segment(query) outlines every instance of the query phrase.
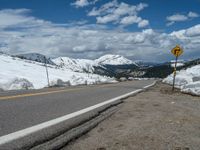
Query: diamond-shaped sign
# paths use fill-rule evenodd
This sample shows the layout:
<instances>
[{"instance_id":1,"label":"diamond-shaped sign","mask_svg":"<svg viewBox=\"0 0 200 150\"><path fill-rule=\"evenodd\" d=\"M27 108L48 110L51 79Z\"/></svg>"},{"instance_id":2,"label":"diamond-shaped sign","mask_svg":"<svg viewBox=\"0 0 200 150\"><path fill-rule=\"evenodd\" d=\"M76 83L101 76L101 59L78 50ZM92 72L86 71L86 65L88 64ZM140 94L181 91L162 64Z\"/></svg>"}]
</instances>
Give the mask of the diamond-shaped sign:
<instances>
[{"instance_id":1,"label":"diamond-shaped sign","mask_svg":"<svg viewBox=\"0 0 200 150\"><path fill-rule=\"evenodd\" d=\"M172 49L171 52L171 53L177 57L178 57L183 53L183 49L179 46L178 45Z\"/></svg>"}]
</instances>

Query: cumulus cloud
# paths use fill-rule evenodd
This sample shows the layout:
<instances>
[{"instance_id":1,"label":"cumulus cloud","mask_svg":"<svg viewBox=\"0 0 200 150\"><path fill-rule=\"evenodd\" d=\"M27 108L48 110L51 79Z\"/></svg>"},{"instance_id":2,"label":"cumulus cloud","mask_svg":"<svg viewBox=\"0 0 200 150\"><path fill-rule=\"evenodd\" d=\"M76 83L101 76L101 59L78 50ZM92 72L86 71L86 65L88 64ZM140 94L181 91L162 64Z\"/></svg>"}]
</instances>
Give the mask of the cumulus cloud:
<instances>
[{"instance_id":1,"label":"cumulus cloud","mask_svg":"<svg viewBox=\"0 0 200 150\"><path fill-rule=\"evenodd\" d=\"M189 12L188 15L188 17L193 18L199 17L199 14L198 14L194 12Z\"/></svg>"},{"instance_id":2,"label":"cumulus cloud","mask_svg":"<svg viewBox=\"0 0 200 150\"><path fill-rule=\"evenodd\" d=\"M28 22L29 20L33 20L32 19L31 17L26 17L25 14L31 11L27 9L19 9L15 10L9 9L3 9L5 10L1 10L0 13L0 26L2 27L6 27L14 24L18 24Z\"/></svg>"},{"instance_id":3,"label":"cumulus cloud","mask_svg":"<svg viewBox=\"0 0 200 150\"><path fill-rule=\"evenodd\" d=\"M97 23L102 24L104 24L115 21L119 19L119 16L118 16L114 14L108 14L108 15L101 17L97 17L96 20L97 18Z\"/></svg>"},{"instance_id":4,"label":"cumulus cloud","mask_svg":"<svg viewBox=\"0 0 200 150\"><path fill-rule=\"evenodd\" d=\"M188 19L188 17L184 15L178 14L174 14L176 15L168 16L167 19L169 21L175 21L173 22L178 21L176 22L180 21L184 21Z\"/></svg>"},{"instance_id":5,"label":"cumulus cloud","mask_svg":"<svg viewBox=\"0 0 200 150\"><path fill-rule=\"evenodd\" d=\"M7 28L11 26L13 27L16 26L16 27L19 26L30 26L28 27L33 26L38 26L45 23L45 24L49 24L50 22L39 19L36 18L32 16L28 16L29 13L31 13L31 10L27 9L2 9L4 10L0 10L0 28Z\"/></svg>"},{"instance_id":6,"label":"cumulus cloud","mask_svg":"<svg viewBox=\"0 0 200 150\"><path fill-rule=\"evenodd\" d=\"M184 49L184 53L183 58L190 58L196 56L196 57L200 56L199 48L200 46L200 25L197 25L190 28L170 33L163 33L157 32L151 29L146 29L139 32L135 32L112 30L99 26L94 25L92 29L90 25L83 24L79 25L74 24L70 26L69 24L63 25L57 24L30 16L30 11L25 11L13 9L8 11L5 15L12 14L12 18L17 22L10 22L6 24L4 22L0 24L0 51L3 51L12 54L35 52L44 54L51 57L65 56L77 58L96 58L102 55L110 53L123 55L133 60L140 59L148 61L165 61L173 58L169 51L177 44L180 44ZM21 17L24 18L22 23L16 20ZM31 24L28 22L31 21Z\"/></svg>"},{"instance_id":7,"label":"cumulus cloud","mask_svg":"<svg viewBox=\"0 0 200 150\"><path fill-rule=\"evenodd\" d=\"M145 20L143 20L138 23L138 27L141 28L145 27L149 25L149 21L144 19Z\"/></svg>"},{"instance_id":8,"label":"cumulus cloud","mask_svg":"<svg viewBox=\"0 0 200 150\"><path fill-rule=\"evenodd\" d=\"M94 7L88 14L88 16L95 16L98 24L105 24L109 23L120 24L124 26L130 25L133 24L138 24L138 27L142 28L147 26L149 23L149 21L141 18L141 17L138 16L138 13L144 9L146 7L148 7L148 5L144 3L141 3L137 5L130 5L126 3L122 2L120 3L119 4L117 0L113 0L113 1L107 3L103 5L99 8Z\"/></svg>"},{"instance_id":9,"label":"cumulus cloud","mask_svg":"<svg viewBox=\"0 0 200 150\"><path fill-rule=\"evenodd\" d=\"M120 22L122 24L129 25L130 24L137 23L141 22L142 19L140 17L136 16L127 16L123 18L122 18Z\"/></svg>"},{"instance_id":10,"label":"cumulus cloud","mask_svg":"<svg viewBox=\"0 0 200 150\"><path fill-rule=\"evenodd\" d=\"M168 21L167 26L173 25L175 22L181 22L189 20L189 19L193 19L194 18L199 17L199 15L197 13L193 12L190 11L187 15L181 14L177 14L179 13L169 16L166 17L167 21Z\"/></svg>"},{"instance_id":11,"label":"cumulus cloud","mask_svg":"<svg viewBox=\"0 0 200 150\"><path fill-rule=\"evenodd\" d=\"M76 7L76 8L83 7L93 4L94 4L99 0L89 0L91 1L87 0L75 0L75 2L70 4Z\"/></svg>"},{"instance_id":12,"label":"cumulus cloud","mask_svg":"<svg viewBox=\"0 0 200 150\"><path fill-rule=\"evenodd\" d=\"M107 3L103 5L98 9L95 7L88 13L88 16L97 16L104 15L110 13L116 8L117 8L118 4L117 0L113 0L113 1Z\"/></svg>"}]
</instances>

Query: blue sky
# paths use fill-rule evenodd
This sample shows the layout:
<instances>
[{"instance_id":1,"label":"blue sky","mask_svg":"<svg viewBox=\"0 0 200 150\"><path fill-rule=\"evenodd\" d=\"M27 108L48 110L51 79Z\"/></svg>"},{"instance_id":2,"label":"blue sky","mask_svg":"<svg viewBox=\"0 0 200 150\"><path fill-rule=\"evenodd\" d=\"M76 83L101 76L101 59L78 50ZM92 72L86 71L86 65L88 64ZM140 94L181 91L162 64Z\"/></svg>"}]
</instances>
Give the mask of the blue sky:
<instances>
[{"instance_id":1,"label":"blue sky","mask_svg":"<svg viewBox=\"0 0 200 150\"><path fill-rule=\"evenodd\" d=\"M86 16L87 12L91 10L94 6L94 5L90 5L86 7L75 8L71 4L75 1L73 0L35 0L0 0L0 9L10 8L15 9L26 8L32 10L31 15L35 16L35 17L54 22L55 23L68 23L74 21L86 20L90 23L95 23L95 18ZM190 27L196 24L200 23L200 19L193 19L189 21L184 22L180 22L175 25L169 26L171 27L166 27L166 16L169 16L178 13L186 15L188 12L192 11L200 14L199 4L200 6L200 0L185 0L180 2L180 0L163 0L159 1L153 0L142 0L144 1L136 0L118 0L118 2L124 2L128 4L135 5L139 3L144 3L148 4L148 8L144 9L139 15L150 21L150 27L154 29L161 30L168 32L175 30L181 29ZM95 7L99 7L105 3L110 1L106 0L100 0L95 4ZM129 30L138 30L138 28L133 25L128 27Z\"/></svg>"},{"instance_id":2,"label":"blue sky","mask_svg":"<svg viewBox=\"0 0 200 150\"><path fill-rule=\"evenodd\" d=\"M166 61L174 58L168 54L168 51L178 43L187 51L182 59L188 59L200 57L199 47L200 45L200 8L200 0L186 0L182 1L178 0L163 0L159 1L155 0L145 0L141 1L137 0L114 0L110 1L106 0L0 0L0 50L9 53L19 53L38 52L52 57L63 56L67 56L77 58L95 58L108 53L124 55L132 60L141 59L143 60Z\"/></svg>"}]
</instances>

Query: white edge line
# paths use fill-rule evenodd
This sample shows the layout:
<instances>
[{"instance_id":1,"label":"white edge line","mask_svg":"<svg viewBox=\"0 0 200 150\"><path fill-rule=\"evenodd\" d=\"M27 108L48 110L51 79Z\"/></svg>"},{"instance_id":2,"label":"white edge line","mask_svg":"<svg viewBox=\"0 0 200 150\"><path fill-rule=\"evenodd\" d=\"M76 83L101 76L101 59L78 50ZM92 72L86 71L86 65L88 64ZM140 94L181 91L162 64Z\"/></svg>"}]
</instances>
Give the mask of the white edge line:
<instances>
[{"instance_id":1,"label":"white edge line","mask_svg":"<svg viewBox=\"0 0 200 150\"><path fill-rule=\"evenodd\" d=\"M12 141L26 136L30 134L41 130L57 124L75 117L88 112L95 109L105 105L113 102L127 97L140 92L149 87L154 85L155 83L154 81L154 83L144 87L143 89L139 89L131 92L114 98L103 102L86 108L64 116L48 121L31 127L14 132L0 137L0 145L2 145L8 143Z\"/></svg>"},{"instance_id":2,"label":"white edge line","mask_svg":"<svg viewBox=\"0 0 200 150\"><path fill-rule=\"evenodd\" d=\"M143 89L146 89L155 85L156 83L156 81L153 82L153 83L144 87Z\"/></svg>"}]
</instances>

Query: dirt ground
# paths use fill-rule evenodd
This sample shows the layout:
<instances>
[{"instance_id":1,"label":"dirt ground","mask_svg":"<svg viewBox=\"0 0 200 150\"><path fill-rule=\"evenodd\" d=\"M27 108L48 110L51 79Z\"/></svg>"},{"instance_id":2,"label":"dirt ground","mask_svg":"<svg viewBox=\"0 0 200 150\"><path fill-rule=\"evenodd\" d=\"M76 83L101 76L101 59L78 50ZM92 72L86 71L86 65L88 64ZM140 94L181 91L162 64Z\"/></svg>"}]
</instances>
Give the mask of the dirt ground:
<instances>
[{"instance_id":1,"label":"dirt ground","mask_svg":"<svg viewBox=\"0 0 200 150\"><path fill-rule=\"evenodd\" d=\"M86 134L74 141L68 144L63 150L200 150L200 97L196 97L185 94L180 93L179 91L175 92L176 93L171 92L171 86L159 83L145 92L129 98L121 105L119 110L114 114L110 117L101 123L95 128Z\"/></svg>"}]
</instances>

